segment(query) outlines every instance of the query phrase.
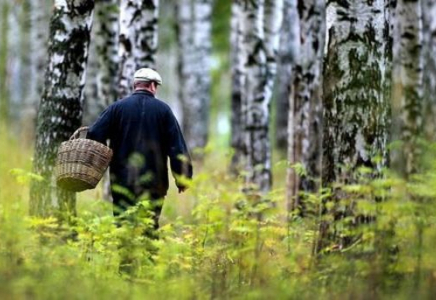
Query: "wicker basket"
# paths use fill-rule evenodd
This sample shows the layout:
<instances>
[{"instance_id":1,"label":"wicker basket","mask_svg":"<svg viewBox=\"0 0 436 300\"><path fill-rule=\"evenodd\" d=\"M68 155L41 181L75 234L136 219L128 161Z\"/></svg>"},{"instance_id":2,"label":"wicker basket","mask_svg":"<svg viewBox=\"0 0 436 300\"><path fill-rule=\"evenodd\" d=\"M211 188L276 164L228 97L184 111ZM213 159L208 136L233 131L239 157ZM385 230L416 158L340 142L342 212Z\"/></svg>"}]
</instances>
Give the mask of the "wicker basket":
<instances>
[{"instance_id":1,"label":"wicker basket","mask_svg":"<svg viewBox=\"0 0 436 300\"><path fill-rule=\"evenodd\" d=\"M111 149L105 145L89 139L84 138L80 138L80 134L87 131L89 127L81 127L71 136L70 140L62 143L59 148L57 157L57 161L55 171L57 185L64 189L76 192L95 188L102 177L109 164L113 154Z\"/></svg>"}]
</instances>

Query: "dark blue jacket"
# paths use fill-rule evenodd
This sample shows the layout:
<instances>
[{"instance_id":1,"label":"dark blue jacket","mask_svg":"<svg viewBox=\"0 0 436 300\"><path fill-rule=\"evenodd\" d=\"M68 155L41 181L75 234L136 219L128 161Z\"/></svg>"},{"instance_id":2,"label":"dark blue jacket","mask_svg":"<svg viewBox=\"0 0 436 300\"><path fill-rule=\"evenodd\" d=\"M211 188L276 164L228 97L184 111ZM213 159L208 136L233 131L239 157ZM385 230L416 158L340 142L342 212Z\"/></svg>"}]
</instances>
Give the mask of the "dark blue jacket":
<instances>
[{"instance_id":1,"label":"dark blue jacket","mask_svg":"<svg viewBox=\"0 0 436 300\"><path fill-rule=\"evenodd\" d=\"M106 144L108 138L114 154L110 166L111 182L128 188L133 192L137 190L148 190L161 196L165 196L168 189L168 175L167 160L169 156L171 169L174 175L183 175L188 178L192 178L192 165L186 144L179 125L169 106L165 103L157 99L149 91L136 91L131 95L110 105L100 116L88 131L87 138ZM183 184L176 180L177 187L183 187Z\"/></svg>"}]
</instances>

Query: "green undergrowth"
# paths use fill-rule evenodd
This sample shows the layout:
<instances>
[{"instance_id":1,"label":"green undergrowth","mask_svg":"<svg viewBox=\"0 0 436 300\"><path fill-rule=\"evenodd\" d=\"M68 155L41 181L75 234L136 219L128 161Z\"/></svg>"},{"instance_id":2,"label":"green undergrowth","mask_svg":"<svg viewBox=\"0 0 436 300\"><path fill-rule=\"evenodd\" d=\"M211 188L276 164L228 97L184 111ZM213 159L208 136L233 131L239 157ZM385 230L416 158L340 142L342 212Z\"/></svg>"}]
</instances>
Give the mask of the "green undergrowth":
<instances>
[{"instance_id":1,"label":"green undergrowth","mask_svg":"<svg viewBox=\"0 0 436 300\"><path fill-rule=\"evenodd\" d=\"M34 176L31 172L30 150L23 148L2 129L0 133L0 190L0 299L191 299L337 299L348 298L363 299L384 298L407 299L412 297L429 298L436 293L436 231L435 227L436 205L436 161L429 158L426 170L406 183L387 172L382 179L368 179L367 170L359 170L361 178L358 184L335 186L346 195L335 204L335 210L340 211L352 206L355 214L332 223L332 216L320 214L320 203L331 195L329 190L317 195L305 195L311 212L302 217L298 212L288 217L284 200L285 188L277 184L267 199L245 196L241 191L241 181L227 174L228 155L223 151L207 150L204 163L196 168L196 175L188 192L178 195L173 185L166 199L158 240L145 234L151 225L150 215L144 212L150 203L145 198L122 219L115 220L111 213L111 204L101 199L101 189L83 193L78 196L78 216L71 225L61 225L54 219L30 218L27 213L29 180ZM334 241L317 256L312 255L319 238L318 231L321 222L331 223L331 229L340 240L351 236L352 242L340 248ZM285 175L286 163L277 162L274 170L276 177ZM360 216L369 216L370 222L357 226L354 221Z\"/></svg>"}]
</instances>

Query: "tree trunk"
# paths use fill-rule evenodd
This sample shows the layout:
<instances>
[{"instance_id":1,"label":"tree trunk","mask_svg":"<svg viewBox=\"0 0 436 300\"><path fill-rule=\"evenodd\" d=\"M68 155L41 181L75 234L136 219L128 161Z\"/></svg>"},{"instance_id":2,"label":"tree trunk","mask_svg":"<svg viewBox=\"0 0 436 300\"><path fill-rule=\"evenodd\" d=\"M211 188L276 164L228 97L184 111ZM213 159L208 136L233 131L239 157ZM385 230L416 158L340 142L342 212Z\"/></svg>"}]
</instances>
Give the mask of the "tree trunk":
<instances>
[{"instance_id":1,"label":"tree trunk","mask_svg":"<svg viewBox=\"0 0 436 300\"><path fill-rule=\"evenodd\" d=\"M322 130L322 68L324 49L326 24L325 19L325 5L323 0L312 0L298 2L298 10L300 17L300 36L301 43L295 65L293 83L294 96L289 98L290 116L289 123L290 133L289 137L288 160L291 165L301 164L305 171L299 175L297 169L291 166L287 173L288 203L293 202L292 209L301 208L302 201L300 192L314 192L318 190L321 176Z\"/></svg>"},{"instance_id":2,"label":"tree trunk","mask_svg":"<svg viewBox=\"0 0 436 300\"><path fill-rule=\"evenodd\" d=\"M129 0L121 1L120 8L120 18L119 53L120 61L119 70L120 74L118 88L118 94L120 98L126 96L131 92L133 84L133 76L135 71L140 68L147 67L154 68L155 64L158 41L158 14L159 0L147 0L141 1Z\"/></svg>"},{"instance_id":3,"label":"tree trunk","mask_svg":"<svg viewBox=\"0 0 436 300\"><path fill-rule=\"evenodd\" d=\"M96 3L90 48L90 56L88 62L87 78L85 100L84 124L89 124L93 123L101 112L109 105L117 100L117 91L119 58L118 53L119 23L118 0L98 0Z\"/></svg>"},{"instance_id":4,"label":"tree trunk","mask_svg":"<svg viewBox=\"0 0 436 300\"><path fill-rule=\"evenodd\" d=\"M177 9L177 35L179 47L179 61L178 65L179 79L179 96L182 104L183 118L182 126L186 141L190 149L201 148L205 148L208 137L209 107L210 101L211 79L210 71L211 47L211 17L213 0L183 0L178 2Z\"/></svg>"},{"instance_id":5,"label":"tree trunk","mask_svg":"<svg viewBox=\"0 0 436 300\"><path fill-rule=\"evenodd\" d=\"M284 2L283 19L281 31L278 55L277 84L276 107L276 146L281 152L286 153L287 149L289 106L289 99L293 89L292 78L292 70L294 66L300 43L299 18L297 8L297 0L285 0Z\"/></svg>"},{"instance_id":6,"label":"tree trunk","mask_svg":"<svg viewBox=\"0 0 436 300\"><path fill-rule=\"evenodd\" d=\"M271 153L269 135L269 111L272 92L272 85L274 81L276 68L275 62L278 43L278 27L281 21L282 1L257 0L246 3L242 7L242 27L244 52L246 53L245 60L246 74L244 82L244 97L242 104L244 146L246 158L245 164L247 192L258 191L265 195L270 189L272 184L271 167ZM274 22L274 17L279 22Z\"/></svg>"},{"instance_id":7,"label":"tree trunk","mask_svg":"<svg viewBox=\"0 0 436 300\"><path fill-rule=\"evenodd\" d=\"M231 84L231 146L234 152L233 153L230 169L233 174L237 175L242 167L243 147L242 120L241 102L244 97L243 91L244 93L243 85L245 72L244 63L244 57L242 35L242 28L241 19L242 9L240 1L233 1L231 8L231 34L230 38L231 56L231 75L232 77Z\"/></svg>"},{"instance_id":8,"label":"tree trunk","mask_svg":"<svg viewBox=\"0 0 436 300\"><path fill-rule=\"evenodd\" d=\"M422 134L423 103L422 99L423 93L423 58L421 49L423 45L422 34L421 3L417 0L413 1L399 0L397 5L395 25L398 31L394 36L394 50L393 55L394 69L392 82L393 86L392 97L392 101L393 119L393 139L402 141L402 146L400 151L393 152L392 159L392 166L397 171L406 179L418 170L418 161L419 152L418 141Z\"/></svg>"},{"instance_id":9,"label":"tree trunk","mask_svg":"<svg viewBox=\"0 0 436 300\"><path fill-rule=\"evenodd\" d=\"M52 3L48 0L27 0L29 4L29 17L30 21L29 32L30 40L28 60L29 61L28 90L25 107L23 113L23 130L27 136L26 140L33 140L35 133L35 127L38 103L41 98L44 82L44 74L47 61L48 40L49 30L49 13Z\"/></svg>"},{"instance_id":10,"label":"tree trunk","mask_svg":"<svg viewBox=\"0 0 436 300\"><path fill-rule=\"evenodd\" d=\"M94 1L84 0L80 1L74 0L56 0L54 4L53 13L50 23L50 34L49 57L45 77L45 84L37 119L37 132L34 161L34 173L39 174L43 180L32 182L30 194L30 214L45 217L53 214L61 218L66 214L75 214L75 194L55 187L53 172L58 147L61 142L67 140L71 135L81 124L83 92L92 20L92 14L94 6Z\"/></svg>"},{"instance_id":11,"label":"tree trunk","mask_svg":"<svg viewBox=\"0 0 436 300\"><path fill-rule=\"evenodd\" d=\"M13 126L13 129L17 129L21 115L20 110L20 106L22 105L23 93L22 83L21 79L23 63L23 51L26 50L22 48L23 34L24 34L22 30L23 26L22 19L22 15L24 10L23 3L18 3L14 2L10 9L8 16L8 73L7 78L8 82L9 108L8 114Z\"/></svg>"},{"instance_id":12,"label":"tree trunk","mask_svg":"<svg viewBox=\"0 0 436 300\"><path fill-rule=\"evenodd\" d=\"M388 117L387 100L384 96L385 70L385 40L383 34L385 30L384 1L380 0L373 1L350 0L329 2L327 6L327 15L331 18L332 24L328 31L328 53L325 61L324 80L324 121L322 182L324 187L331 187L334 182L347 184L355 181L357 168L364 166L373 169L376 175L387 162L387 132L385 124ZM326 244L329 223L323 222L321 226L318 251L322 249ZM333 214L336 219L352 215L351 204L343 210L333 208ZM335 237L333 232L333 238L340 249L348 245L347 239ZM340 197L340 190L334 190L332 201L337 201Z\"/></svg>"},{"instance_id":13,"label":"tree trunk","mask_svg":"<svg viewBox=\"0 0 436 300\"><path fill-rule=\"evenodd\" d=\"M422 2L423 10L422 8L423 16L423 58L424 62L423 77L423 97L425 125L425 136L428 141L436 141L436 101L435 97L436 93L436 0L423 0Z\"/></svg>"}]
</instances>

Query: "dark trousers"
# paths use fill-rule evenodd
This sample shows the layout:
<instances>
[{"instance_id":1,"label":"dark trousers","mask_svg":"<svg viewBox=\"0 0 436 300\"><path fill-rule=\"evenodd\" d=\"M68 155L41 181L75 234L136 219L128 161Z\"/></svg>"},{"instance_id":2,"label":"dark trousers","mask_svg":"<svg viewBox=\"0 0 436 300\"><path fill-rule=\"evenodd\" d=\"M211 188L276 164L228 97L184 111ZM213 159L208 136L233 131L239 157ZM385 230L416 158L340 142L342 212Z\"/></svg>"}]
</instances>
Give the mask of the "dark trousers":
<instances>
[{"instance_id":1,"label":"dark trousers","mask_svg":"<svg viewBox=\"0 0 436 300\"><path fill-rule=\"evenodd\" d=\"M164 196L146 190L140 189L134 189L123 187L120 185L112 184L113 212L115 217L119 217L121 222L125 219L123 215L126 211L128 209L138 204L139 201L144 200L149 200L149 205L146 209L142 207L138 207L136 216L140 216L145 213L146 215L149 214L149 217L153 219L153 229L156 230L159 228L159 219L162 209Z\"/></svg>"}]
</instances>

